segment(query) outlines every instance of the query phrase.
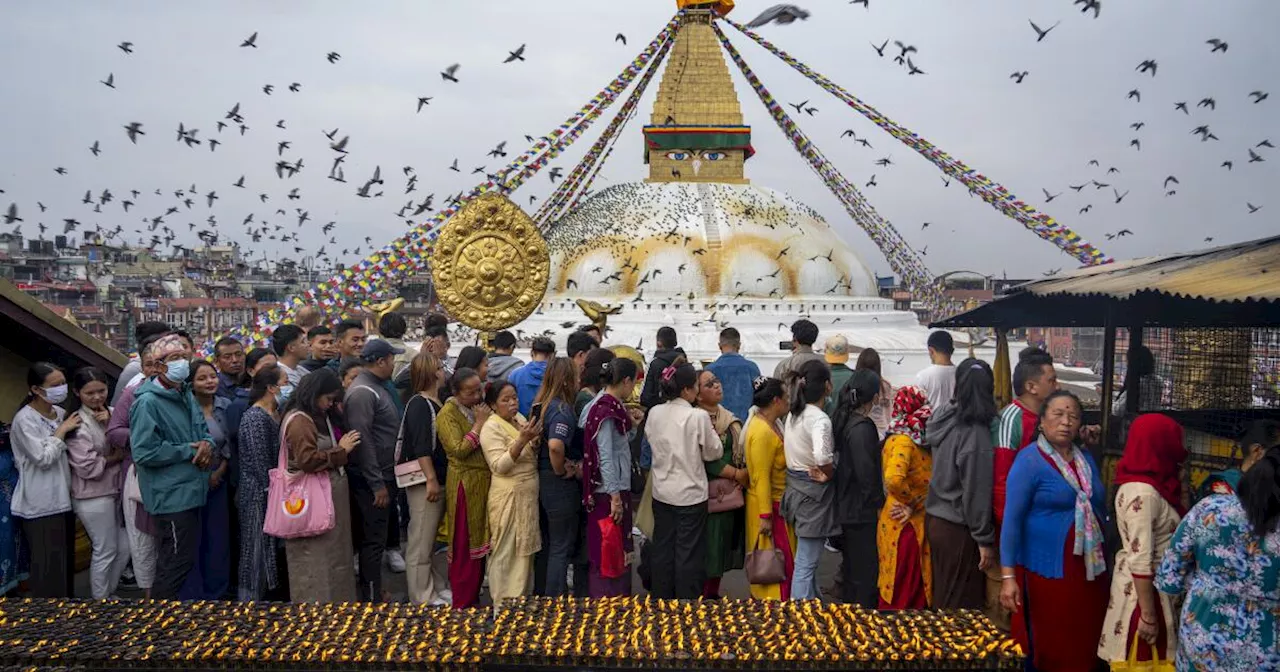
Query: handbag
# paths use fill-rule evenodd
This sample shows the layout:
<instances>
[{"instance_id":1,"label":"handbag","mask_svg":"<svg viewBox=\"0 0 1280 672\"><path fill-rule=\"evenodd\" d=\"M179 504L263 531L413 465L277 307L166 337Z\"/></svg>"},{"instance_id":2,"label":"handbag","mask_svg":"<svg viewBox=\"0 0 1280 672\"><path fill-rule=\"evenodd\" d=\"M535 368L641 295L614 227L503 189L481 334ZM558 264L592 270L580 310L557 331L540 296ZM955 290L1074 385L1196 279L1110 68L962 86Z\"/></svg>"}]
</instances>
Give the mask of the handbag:
<instances>
[{"instance_id":1,"label":"handbag","mask_svg":"<svg viewBox=\"0 0 1280 672\"><path fill-rule=\"evenodd\" d=\"M408 414L408 404L406 404L406 412L403 414L395 446L395 463L394 471L397 488L403 489L425 483L428 479L417 458L401 463L401 458L404 434L404 424ZM428 399L422 399L428 406L431 416L432 438L433 450L437 448L438 436L436 429L436 412L433 404Z\"/></svg>"},{"instance_id":2,"label":"handbag","mask_svg":"<svg viewBox=\"0 0 1280 672\"><path fill-rule=\"evenodd\" d=\"M281 430L281 436L277 467L269 471L269 484L263 532L272 537L287 539L319 536L333 529L335 525L335 513L329 476L325 473L290 472L287 467L287 444L285 438L285 428L301 411L295 411L286 418Z\"/></svg>"},{"instance_id":3,"label":"handbag","mask_svg":"<svg viewBox=\"0 0 1280 672\"><path fill-rule=\"evenodd\" d=\"M1151 646L1152 661L1137 661L1138 644L1141 639L1135 635L1129 651L1128 661L1114 661L1110 663L1110 670L1114 671L1141 672L1175 672L1175 664L1171 661L1161 661L1160 656L1159 646Z\"/></svg>"},{"instance_id":4,"label":"handbag","mask_svg":"<svg viewBox=\"0 0 1280 672\"><path fill-rule=\"evenodd\" d=\"M766 536L762 533L757 536L745 559L744 568L750 584L755 585L769 585L780 584L786 582L785 559L782 550L775 547L764 549L759 548L760 539Z\"/></svg>"},{"instance_id":5,"label":"handbag","mask_svg":"<svg viewBox=\"0 0 1280 672\"><path fill-rule=\"evenodd\" d=\"M738 482L732 479L717 478L709 480L708 487L708 512L713 514L735 510L745 506L745 494Z\"/></svg>"}]
</instances>

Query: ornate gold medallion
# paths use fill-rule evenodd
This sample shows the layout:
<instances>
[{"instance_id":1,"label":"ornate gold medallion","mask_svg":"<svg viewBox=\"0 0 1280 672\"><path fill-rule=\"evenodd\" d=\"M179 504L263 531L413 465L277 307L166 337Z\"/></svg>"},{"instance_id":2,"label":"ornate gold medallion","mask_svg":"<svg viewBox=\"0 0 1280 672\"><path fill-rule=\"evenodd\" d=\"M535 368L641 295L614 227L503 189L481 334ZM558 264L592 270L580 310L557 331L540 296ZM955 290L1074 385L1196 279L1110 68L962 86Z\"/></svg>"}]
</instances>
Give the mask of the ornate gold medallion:
<instances>
[{"instance_id":1,"label":"ornate gold medallion","mask_svg":"<svg viewBox=\"0 0 1280 672\"><path fill-rule=\"evenodd\" d=\"M435 241L432 259L432 275L440 301L450 314L469 327L482 331L495 331L508 328L523 321L536 309L546 290L550 271L550 259L548 247L531 218L509 199L492 191L471 201L449 220Z\"/></svg>"}]
</instances>

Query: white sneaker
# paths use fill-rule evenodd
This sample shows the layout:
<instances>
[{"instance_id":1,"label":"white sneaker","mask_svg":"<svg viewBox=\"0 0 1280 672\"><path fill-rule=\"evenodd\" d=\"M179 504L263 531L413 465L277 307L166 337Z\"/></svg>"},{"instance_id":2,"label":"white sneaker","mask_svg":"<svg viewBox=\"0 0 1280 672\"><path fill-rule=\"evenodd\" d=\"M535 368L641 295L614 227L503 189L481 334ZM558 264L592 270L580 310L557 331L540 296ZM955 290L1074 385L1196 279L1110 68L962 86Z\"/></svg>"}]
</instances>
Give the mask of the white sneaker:
<instances>
[{"instance_id":1,"label":"white sneaker","mask_svg":"<svg viewBox=\"0 0 1280 672\"><path fill-rule=\"evenodd\" d=\"M427 606L434 608L437 607L446 607L451 606L452 602L451 599L447 600L438 595L429 601Z\"/></svg>"},{"instance_id":2,"label":"white sneaker","mask_svg":"<svg viewBox=\"0 0 1280 672\"><path fill-rule=\"evenodd\" d=\"M841 551L834 546L829 539L824 541L824 546L825 550L831 553L840 553Z\"/></svg>"},{"instance_id":3,"label":"white sneaker","mask_svg":"<svg viewBox=\"0 0 1280 672\"><path fill-rule=\"evenodd\" d=\"M406 570L406 562L402 554L397 549L389 549L384 552L384 560L393 573L404 573Z\"/></svg>"},{"instance_id":4,"label":"white sneaker","mask_svg":"<svg viewBox=\"0 0 1280 672\"><path fill-rule=\"evenodd\" d=\"M444 603L448 604L452 604L453 599L453 595L451 589L445 588L436 593L436 598Z\"/></svg>"}]
</instances>

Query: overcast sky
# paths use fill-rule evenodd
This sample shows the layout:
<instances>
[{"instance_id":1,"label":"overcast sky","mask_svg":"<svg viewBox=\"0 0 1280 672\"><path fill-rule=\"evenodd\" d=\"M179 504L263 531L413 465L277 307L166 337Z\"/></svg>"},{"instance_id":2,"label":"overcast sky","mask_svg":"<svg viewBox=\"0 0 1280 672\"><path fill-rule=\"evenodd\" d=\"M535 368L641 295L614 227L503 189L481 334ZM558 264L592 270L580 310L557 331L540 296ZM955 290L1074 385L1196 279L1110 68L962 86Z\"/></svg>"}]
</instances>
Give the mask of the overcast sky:
<instances>
[{"instance_id":1,"label":"overcast sky","mask_svg":"<svg viewBox=\"0 0 1280 672\"><path fill-rule=\"evenodd\" d=\"M9 0L0 5L0 104L0 209L16 201L28 238L41 221L60 234L64 217L131 231L176 203L174 189L216 190L220 199L165 218L186 245L214 213L221 231L254 255L297 257L291 244L249 244L241 222L250 213L296 232L296 207L309 211L302 246L310 253L328 240L318 227L336 220L330 252L384 244L407 227L394 213L407 199L435 192L437 200L477 183L472 167L501 167L484 153L504 139L512 159L526 148L523 136L549 133L610 81L675 12L672 0L513 0L345 2ZM1083 15L1067 0L871 0L870 10L838 0L801 0L811 20L760 29L769 39L894 119L1051 214L1117 259L1164 253L1261 237L1280 230L1280 150L1256 149L1267 161L1250 163L1247 150L1267 138L1280 148L1280 4L1272 0L1104 0L1101 18ZM777 98L819 108L801 127L856 185L877 177L866 196L939 273L962 269L1027 278L1074 261L954 184L947 189L934 166L731 29L731 37ZM731 64L757 153L746 169L752 182L785 192L817 208L879 274L889 265L785 140ZM595 187L644 178L640 126L648 120L656 82ZM321 130L351 135L345 185L325 179L333 154ZM873 49L887 38L918 46L913 61L928 74L913 76ZM223 141L216 152L175 142L178 123ZM288 140L284 159L306 159L299 176L281 181L274 174L278 142ZM608 116L555 163L569 171L612 116ZM218 135L214 125L237 102L250 130L241 138L234 125ZM354 190L381 165L385 197L358 199ZM522 205L551 191L545 172L514 195ZM80 202L86 189L118 196L98 214ZM772 0L740 0L733 18L746 22ZM1118 206L1111 189L1068 190L1091 179L1130 193ZM418 192L403 196L406 164L419 174ZM131 188L144 192L128 215L118 205ZM871 150L839 137L846 127L871 140ZM122 126L140 121L146 134L130 145ZM524 42L527 61L503 65L502 59ZM1043 27L1063 22L1038 44L1028 19ZM443 82L438 72L460 62L459 83ZM1156 77L1134 71L1146 58L1159 62ZM1191 130L1206 123L1219 140L1203 142ZM1228 52L1210 54L1209 38L1226 40ZM1167 175L1177 176L1176 195L1164 195ZM1104 235L1124 228L1135 234L1108 242ZM1252 105L1253 90L1269 91L1271 99ZM433 96L430 106L416 113L417 96ZM1216 111L1196 105L1205 96L1216 99ZM257 49L238 46L257 30ZM1030 73L1020 85L1008 76L1023 69ZM1189 102L1190 116L1174 109L1177 101ZM892 157L891 168L872 166L881 157ZM1059 197L1046 205L1042 187ZM114 90L98 82L114 74ZM132 41L132 56L115 46ZM447 170L458 157L462 174ZM1136 87L1142 102L1125 98ZM243 174L246 189L231 186Z\"/></svg>"}]
</instances>

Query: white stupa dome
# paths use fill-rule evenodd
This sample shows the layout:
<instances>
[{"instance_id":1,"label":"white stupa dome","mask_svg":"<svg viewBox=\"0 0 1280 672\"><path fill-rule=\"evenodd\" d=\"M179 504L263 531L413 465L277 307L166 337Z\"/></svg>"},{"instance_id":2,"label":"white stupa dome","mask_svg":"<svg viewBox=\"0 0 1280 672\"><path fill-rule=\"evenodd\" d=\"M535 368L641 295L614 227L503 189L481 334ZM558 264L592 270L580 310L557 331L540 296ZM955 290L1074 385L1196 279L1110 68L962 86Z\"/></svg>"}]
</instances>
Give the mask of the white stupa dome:
<instances>
[{"instance_id":1,"label":"white stupa dome","mask_svg":"<svg viewBox=\"0 0 1280 672\"><path fill-rule=\"evenodd\" d=\"M876 297L876 284L864 261L833 232L817 212L782 193L750 184L668 183L628 183L608 187L579 205L577 209L554 224L548 242L552 252L552 276L547 298L561 296L598 299L656 295L776 298L791 296Z\"/></svg>"}]
</instances>

